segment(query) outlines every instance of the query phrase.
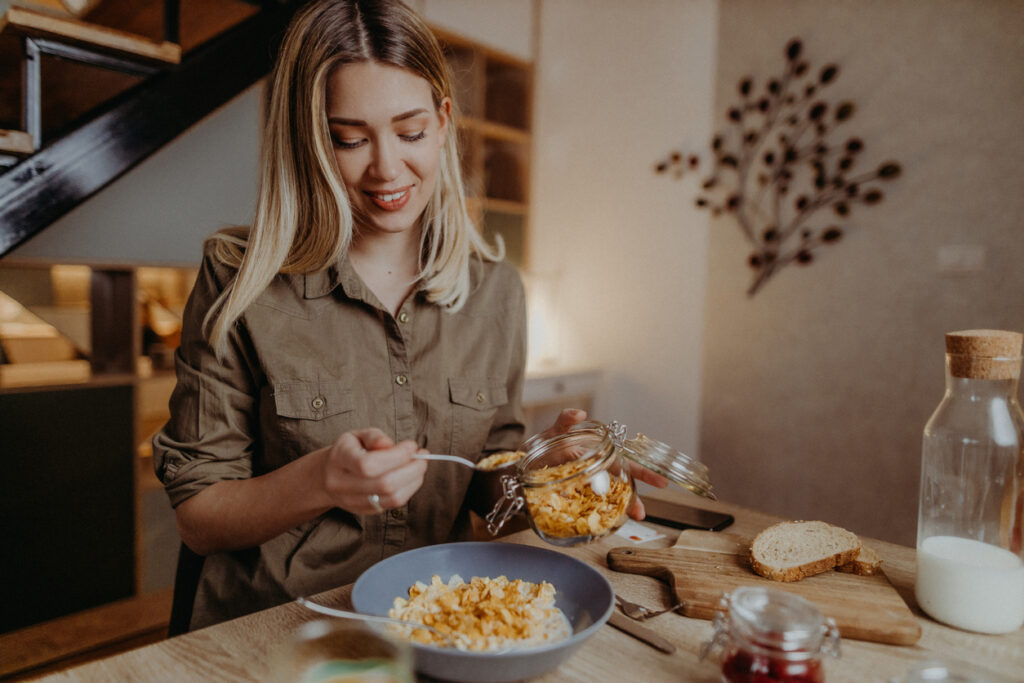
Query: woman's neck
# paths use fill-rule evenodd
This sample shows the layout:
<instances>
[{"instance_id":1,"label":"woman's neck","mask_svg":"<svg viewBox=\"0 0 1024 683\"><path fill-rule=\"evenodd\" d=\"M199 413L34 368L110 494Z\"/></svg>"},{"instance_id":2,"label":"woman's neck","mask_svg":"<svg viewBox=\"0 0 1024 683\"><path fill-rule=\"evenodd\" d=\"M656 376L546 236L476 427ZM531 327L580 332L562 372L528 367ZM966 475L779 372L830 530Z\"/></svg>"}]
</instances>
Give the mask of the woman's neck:
<instances>
[{"instance_id":1,"label":"woman's neck","mask_svg":"<svg viewBox=\"0 0 1024 683\"><path fill-rule=\"evenodd\" d=\"M413 230L396 234L380 234L364 235L355 237L349 249L349 258L355 270L384 306L392 315L396 315L402 304L414 288L419 269L419 236Z\"/></svg>"}]
</instances>

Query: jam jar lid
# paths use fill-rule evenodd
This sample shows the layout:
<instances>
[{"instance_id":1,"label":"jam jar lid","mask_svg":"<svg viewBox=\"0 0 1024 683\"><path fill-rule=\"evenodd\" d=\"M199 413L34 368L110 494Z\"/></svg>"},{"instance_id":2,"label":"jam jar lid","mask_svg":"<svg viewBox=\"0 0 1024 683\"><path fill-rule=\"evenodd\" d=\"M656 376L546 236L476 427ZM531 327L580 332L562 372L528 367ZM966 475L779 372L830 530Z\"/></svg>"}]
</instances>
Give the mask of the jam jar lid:
<instances>
[{"instance_id":1,"label":"jam jar lid","mask_svg":"<svg viewBox=\"0 0 1024 683\"><path fill-rule=\"evenodd\" d=\"M733 590L727 597L729 620L733 628L756 645L782 651L793 651L800 650L817 653L828 631L825 618L815 605L802 597L782 591L759 587L745 586Z\"/></svg>"},{"instance_id":2,"label":"jam jar lid","mask_svg":"<svg viewBox=\"0 0 1024 683\"><path fill-rule=\"evenodd\" d=\"M623 440L622 435L626 429L613 422L609 429L616 433L626 457L646 468L656 472L682 487L698 495L711 499L716 499L709 477L709 471L706 465L660 441L651 438L641 433L637 434L633 439Z\"/></svg>"}]
</instances>

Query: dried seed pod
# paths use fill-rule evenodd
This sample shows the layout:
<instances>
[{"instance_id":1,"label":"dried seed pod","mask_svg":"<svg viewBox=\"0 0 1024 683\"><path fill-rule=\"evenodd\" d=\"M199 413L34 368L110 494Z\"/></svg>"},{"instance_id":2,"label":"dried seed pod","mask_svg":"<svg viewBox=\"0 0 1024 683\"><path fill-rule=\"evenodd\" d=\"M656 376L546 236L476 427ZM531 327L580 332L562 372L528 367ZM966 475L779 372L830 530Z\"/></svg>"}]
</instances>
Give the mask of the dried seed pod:
<instances>
[{"instance_id":1,"label":"dried seed pod","mask_svg":"<svg viewBox=\"0 0 1024 683\"><path fill-rule=\"evenodd\" d=\"M837 121L843 121L849 118L853 115L855 108L852 102L844 102L839 105L836 110L835 117Z\"/></svg>"},{"instance_id":2,"label":"dried seed pod","mask_svg":"<svg viewBox=\"0 0 1024 683\"><path fill-rule=\"evenodd\" d=\"M878 176L881 178L889 179L897 177L901 174L901 166L894 162L887 162L878 168Z\"/></svg>"}]
</instances>

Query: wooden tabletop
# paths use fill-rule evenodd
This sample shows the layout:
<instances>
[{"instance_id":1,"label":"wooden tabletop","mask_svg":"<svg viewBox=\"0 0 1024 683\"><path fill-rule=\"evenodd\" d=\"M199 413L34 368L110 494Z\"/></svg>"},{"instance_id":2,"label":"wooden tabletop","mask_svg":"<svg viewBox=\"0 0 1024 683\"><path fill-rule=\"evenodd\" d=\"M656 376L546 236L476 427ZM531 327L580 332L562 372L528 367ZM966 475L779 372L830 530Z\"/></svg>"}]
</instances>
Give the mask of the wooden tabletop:
<instances>
[{"instance_id":1,"label":"wooden tabletop","mask_svg":"<svg viewBox=\"0 0 1024 683\"><path fill-rule=\"evenodd\" d=\"M271 654L295 626L318 617L293 602L52 675L44 681L258 681L264 679ZM870 541L882 557L884 572L920 620L923 637L913 646L899 646L843 639L841 658L825 662L828 683L898 680L915 664L932 658L953 662L969 662L996 680L1024 681L1024 629L1008 635L980 635L946 627L923 615L914 601L915 553L914 549L874 540ZM712 634L711 622L668 613L644 622L677 646L673 654L665 654L612 627L603 627L565 663L537 681L622 681L623 663L627 662L631 681L718 681L716 667L699 659L699 650ZM627 539L613 535L593 544L560 550L598 568L622 597L650 606L671 604L668 585L652 577L615 572L607 568L606 555L611 548L631 545ZM778 519L745 508L700 499L688 494L668 495L689 504L731 512L737 520L729 530L750 536ZM317 595L319 602L339 607L350 607L350 585ZM529 530L502 537L501 542L512 542L551 548ZM660 526L666 537L646 543L643 547L673 545L678 532Z\"/></svg>"}]
</instances>

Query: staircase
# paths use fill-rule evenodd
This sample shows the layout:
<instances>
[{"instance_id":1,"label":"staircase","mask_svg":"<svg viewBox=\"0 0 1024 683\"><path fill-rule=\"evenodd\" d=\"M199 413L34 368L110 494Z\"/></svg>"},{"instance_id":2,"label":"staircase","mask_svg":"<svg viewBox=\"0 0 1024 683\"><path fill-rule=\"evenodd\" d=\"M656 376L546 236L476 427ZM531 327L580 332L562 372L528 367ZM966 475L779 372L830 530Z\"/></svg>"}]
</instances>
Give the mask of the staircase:
<instances>
[{"instance_id":1,"label":"staircase","mask_svg":"<svg viewBox=\"0 0 1024 683\"><path fill-rule=\"evenodd\" d=\"M9 8L0 19L0 103L0 258L117 178L166 143L269 72L278 39L301 0L189 0L180 7L178 0L23 0Z\"/></svg>"},{"instance_id":2,"label":"staircase","mask_svg":"<svg viewBox=\"0 0 1024 683\"><path fill-rule=\"evenodd\" d=\"M0 16L0 262L13 250L267 74L285 25L304 0L133 0L16 0ZM132 584L138 531L132 529L136 439L130 423L142 388L132 374L138 350L134 275L127 270L93 270L87 284L92 307L90 372L95 380L88 384L20 389L0 386L1 451L5 465L20 471L3 491L4 536L22 534L32 566L1 571L7 589L0 627L0 680L20 680L156 640L165 636L171 591L147 593ZM117 494L100 496L110 513L90 502L79 529L46 504L46 496L66 498L102 490ZM53 587L54 600L28 609L15 587L28 587L34 581ZM26 474L46 459L62 461L45 480L26 482ZM128 425L127 429L101 429L111 444L89 433L97 425ZM113 547L73 546L77 538L106 541ZM93 518L119 521L97 530L89 527ZM82 479L109 471L118 473L90 483ZM100 565L96 558L109 558L114 571ZM60 418L48 415L59 404ZM74 457L49 458L55 452ZM107 416L90 413L110 409Z\"/></svg>"}]
</instances>

